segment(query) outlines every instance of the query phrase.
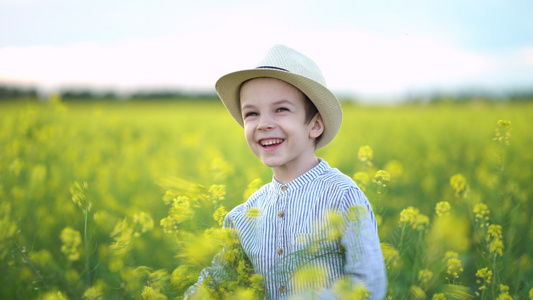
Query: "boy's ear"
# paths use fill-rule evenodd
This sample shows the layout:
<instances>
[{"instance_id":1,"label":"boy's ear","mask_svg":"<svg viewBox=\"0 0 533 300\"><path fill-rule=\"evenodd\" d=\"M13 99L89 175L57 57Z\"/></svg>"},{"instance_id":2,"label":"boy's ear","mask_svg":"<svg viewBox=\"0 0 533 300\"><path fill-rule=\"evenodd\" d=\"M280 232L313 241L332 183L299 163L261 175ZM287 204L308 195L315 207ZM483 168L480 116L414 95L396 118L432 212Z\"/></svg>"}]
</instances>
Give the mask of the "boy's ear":
<instances>
[{"instance_id":1,"label":"boy's ear","mask_svg":"<svg viewBox=\"0 0 533 300\"><path fill-rule=\"evenodd\" d=\"M311 139L315 139L319 137L324 131L324 123L319 112L313 118L310 123L312 126L309 133L309 136Z\"/></svg>"}]
</instances>

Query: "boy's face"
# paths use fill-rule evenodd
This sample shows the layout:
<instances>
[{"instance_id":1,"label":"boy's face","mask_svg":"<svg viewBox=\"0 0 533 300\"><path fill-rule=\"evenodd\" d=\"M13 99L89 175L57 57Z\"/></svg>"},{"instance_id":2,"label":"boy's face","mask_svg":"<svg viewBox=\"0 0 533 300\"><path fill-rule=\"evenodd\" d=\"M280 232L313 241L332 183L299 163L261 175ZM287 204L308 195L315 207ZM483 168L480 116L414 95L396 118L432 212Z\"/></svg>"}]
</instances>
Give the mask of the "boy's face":
<instances>
[{"instance_id":1,"label":"boy's face","mask_svg":"<svg viewBox=\"0 0 533 300\"><path fill-rule=\"evenodd\" d=\"M305 117L305 96L300 90L285 82L274 78L256 78L247 82L241 87L240 96L242 116L244 121L245 138L252 152L266 165L273 168L275 175L277 170L285 169L292 170L310 169L309 165L316 162L314 140L323 132L324 126L319 114L315 115L311 121L306 124Z\"/></svg>"}]
</instances>

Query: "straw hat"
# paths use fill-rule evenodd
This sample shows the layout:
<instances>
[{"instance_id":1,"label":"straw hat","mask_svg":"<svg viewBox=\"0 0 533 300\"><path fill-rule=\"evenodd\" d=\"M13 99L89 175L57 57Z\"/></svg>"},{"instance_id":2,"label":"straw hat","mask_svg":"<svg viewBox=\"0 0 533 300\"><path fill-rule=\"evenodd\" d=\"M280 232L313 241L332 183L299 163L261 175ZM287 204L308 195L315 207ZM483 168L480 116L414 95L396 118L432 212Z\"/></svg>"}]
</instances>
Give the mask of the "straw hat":
<instances>
[{"instance_id":1,"label":"straw hat","mask_svg":"<svg viewBox=\"0 0 533 300\"><path fill-rule=\"evenodd\" d=\"M307 95L317 108L324 122L325 126L322 136L316 145L317 149L327 145L335 137L339 130L342 122L342 110L339 101L327 87L325 80L319 68L312 60L300 53L284 45L275 45L270 50L265 57L258 65L255 69L249 69L230 73L220 78L216 83L215 88L224 105L236 121L242 126L244 126L241 112L240 101L240 89L242 84L246 81L250 79L262 77L267 77L279 79L291 84Z\"/></svg>"}]
</instances>

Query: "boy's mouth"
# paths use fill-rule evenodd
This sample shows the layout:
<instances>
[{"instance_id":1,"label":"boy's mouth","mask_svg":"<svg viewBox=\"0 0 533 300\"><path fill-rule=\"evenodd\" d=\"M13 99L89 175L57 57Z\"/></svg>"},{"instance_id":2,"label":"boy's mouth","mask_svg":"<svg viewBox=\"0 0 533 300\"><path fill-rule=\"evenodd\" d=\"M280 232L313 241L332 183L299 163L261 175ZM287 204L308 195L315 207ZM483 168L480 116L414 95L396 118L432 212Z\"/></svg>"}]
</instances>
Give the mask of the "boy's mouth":
<instances>
[{"instance_id":1,"label":"boy's mouth","mask_svg":"<svg viewBox=\"0 0 533 300\"><path fill-rule=\"evenodd\" d=\"M265 148L274 147L280 144L284 141L284 139L274 138L270 139L263 139L259 141L259 144L263 147Z\"/></svg>"}]
</instances>

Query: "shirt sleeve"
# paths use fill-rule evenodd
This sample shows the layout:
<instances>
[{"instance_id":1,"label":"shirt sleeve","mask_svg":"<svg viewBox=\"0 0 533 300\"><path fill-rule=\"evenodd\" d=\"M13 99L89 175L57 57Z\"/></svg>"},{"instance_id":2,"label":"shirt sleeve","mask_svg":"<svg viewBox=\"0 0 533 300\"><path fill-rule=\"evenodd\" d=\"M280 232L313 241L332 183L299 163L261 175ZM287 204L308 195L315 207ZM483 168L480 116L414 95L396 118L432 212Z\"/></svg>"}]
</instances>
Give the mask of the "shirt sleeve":
<instances>
[{"instance_id":1,"label":"shirt sleeve","mask_svg":"<svg viewBox=\"0 0 533 300\"><path fill-rule=\"evenodd\" d=\"M346 277L352 281L353 286L360 285L366 288L370 295L370 299L383 299L386 295L387 283L386 270L379 239L375 217L369 202L363 192L359 188L355 187L347 190L343 198L342 209L347 215L347 226L341 239L340 244L345 250L345 258L344 273ZM338 299L338 295L330 287L319 292L319 299Z\"/></svg>"}]
</instances>

